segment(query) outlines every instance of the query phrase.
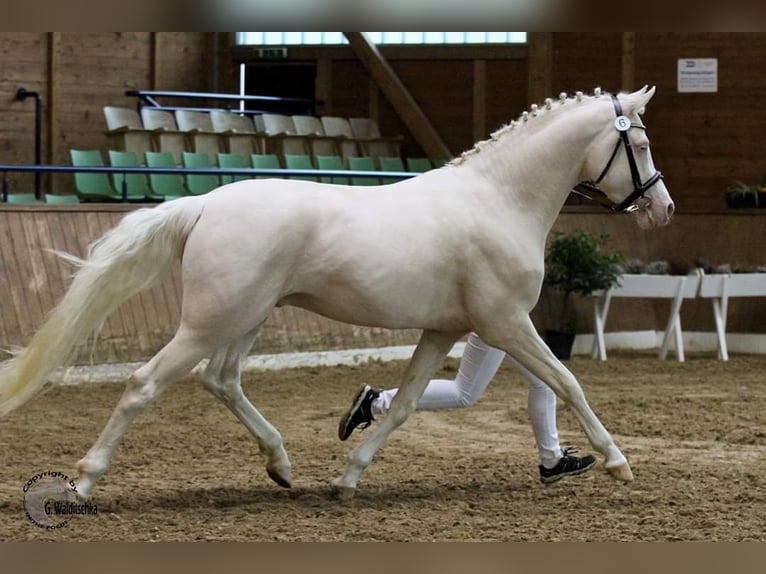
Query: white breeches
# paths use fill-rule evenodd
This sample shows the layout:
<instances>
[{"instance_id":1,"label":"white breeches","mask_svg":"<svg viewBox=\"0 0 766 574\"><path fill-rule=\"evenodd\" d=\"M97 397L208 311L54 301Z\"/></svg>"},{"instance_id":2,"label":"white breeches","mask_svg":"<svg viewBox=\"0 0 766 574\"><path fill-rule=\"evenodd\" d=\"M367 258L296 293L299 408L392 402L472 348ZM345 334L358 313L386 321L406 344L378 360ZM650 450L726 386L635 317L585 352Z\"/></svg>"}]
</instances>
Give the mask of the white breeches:
<instances>
[{"instance_id":1,"label":"white breeches","mask_svg":"<svg viewBox=\"0 0 766 574\"><path fill-rule=\"evenodd\" d=\"M430 381L417 405L417 410L434 410L465 407L474 404L482 395L502 363L506 355L503 351L489 346L480 339L474 332L468 337L455 380L445 380L435 379ZM528 407L528 414L537 444L541 464L547 467L553 467L562 456L556 424L556 396L548 386L515 361L511 359L529 382ZM382 392L372 405L374 414L386 414L398 389L389 389Z\"/></svg>"}]
</instances>

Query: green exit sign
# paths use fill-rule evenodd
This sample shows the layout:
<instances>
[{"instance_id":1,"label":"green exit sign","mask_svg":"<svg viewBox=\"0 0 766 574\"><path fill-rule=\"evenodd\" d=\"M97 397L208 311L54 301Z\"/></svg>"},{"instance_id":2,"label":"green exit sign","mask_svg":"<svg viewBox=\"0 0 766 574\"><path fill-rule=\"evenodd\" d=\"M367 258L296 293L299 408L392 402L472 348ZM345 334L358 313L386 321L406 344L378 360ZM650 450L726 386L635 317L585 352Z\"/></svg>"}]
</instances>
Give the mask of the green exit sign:
<instances>
[{"instance_id":1,"label":"green exit sign","mask_svg":"<svg viewBox=\"0 0 766 574\"><path fill-rule=\"evenodd\" d=\"M256 49L256 53L257 57L264 59L283 59L287 58L288 52L287 47L262 47Z\"/></svg>"}]
</instances>

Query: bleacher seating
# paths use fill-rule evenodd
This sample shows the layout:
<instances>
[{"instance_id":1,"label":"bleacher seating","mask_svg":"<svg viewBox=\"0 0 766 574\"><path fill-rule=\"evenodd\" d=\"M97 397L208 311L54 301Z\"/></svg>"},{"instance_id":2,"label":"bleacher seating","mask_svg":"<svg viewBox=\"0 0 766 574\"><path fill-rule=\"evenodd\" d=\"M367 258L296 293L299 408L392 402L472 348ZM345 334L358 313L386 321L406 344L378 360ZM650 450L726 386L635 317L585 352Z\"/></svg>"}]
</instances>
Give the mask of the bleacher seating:
<instances>
[{"instance_id":1,"label":"bleacher seating","mask_svg":"<svg viewBox=\"0 0 766 574\"><path fill-rule=\"evenodd\" d=\"M282 165L280 164L279 157L275 154L251 154L251 163L253 168L258 169L282 169ZM278 177L276 176L260 176L260 175L255 178L265 178Z\"/></svg>"},{"instance_id":2,"label":"bleacher seating","mask_svg":"<svg viewBox=\"0 0 766 574\"><path fill-rule=\"evenodd\" d=\"M340 152L337 137L327 135L324 130L322 123L319 119L313 116L292 115L292 119L298 135L302 135L307 137L310 151L315 161L320 156L339 156Z\"/></svg>"},{"instance_id":3,"label":"bleacher seating","mask_svg":"<svg viewBox=\"0 0 766 574\"><path fill-rule=\"evenodd\" d=\"M260 117L262 118L265 132L267 136L266 145L267 153L274 153L284 157L289 154L296 155L309 155L311 151L308 142L308 136L298 135L293 119L289 116L278 114L262 114Z\"/></svg>"},{"instance_id":4,"label":"bleacher seating","mask_svg":"<svg viewBox=\"0 0 766 574\"><path fill-rule=\"evenodd\" d=\"M328 116L288 115L269 113L249 115L227 110L178 109L173 112L146 106L139 111L115 106L104 106L104 116L106 121L110 164L114 167L197 167L239 169L249 167L275 169L316 169L366 171L426 171L432 167L427 158L402 158L400 150L401 137L382 137L376 122L372 118ZM250 175L176 174L93 174L77 173L75 177L77 191L74 200L121 200L122 183L126 180L129 199L161 201L183 196L206 193L222 184L249 179ZM376 185L395 182L400 178L299 176L298 179L356 185ZM72 150L72 161L87 162L80 165L103 165L99 152Z\"/></svg>"},{"instance_id":5,"label":"bleacher seating","mask_svg":"<svg viewBox=\"0 0 766 574\"><path fill-rule=\"evenodd\" d=\"M405 170L404 163L400 157L377 157L379 170L381 171L404 172ZM384 184L396 183L400 178L386 177L382 177L380 181Z\"/></svg>"},{"instance_id":6,"label":"bleacher seating","mask_svg":"<svg viewBox=\"0 0 766 574\"><path fill-rule=\"evenodd\" d=\"M181 165L181 155L186 149L186 138L185 134L179 131L173 114L167 111L145 107L141 109L141 117L145 128L151 130L154 140L154 150L160 152L167 152L172 154L176 165Z\"/></svg>"},{"instance_id":7,"label":"bleacher seating","mask_svg":"<svg viewBox=\"0 0 766 574\"><path fill-rule=\"evenodd\" d=\"M304 170L315 169L311 156L307 154L284 154L285 163L285 167L289 169ZM288 176L292 179L312 181L318 181L318 176Z\"/></svg>"},{"instance_id":8,"label":"bleacher seating","mask_svg":"<svg viewBox=\"0 0 766 574\"><path fill-rule=\"evenodd\" d=\"M185 134L186 138L186 150L197 153L204 153L211 157L216 157L221 150L219 144L219 134L215 132L209 112L205 112L185 110L176 110L175 115L176 123L179 130Z\"/></svg>"},{"instance_id":9,"label":"bleacher seating","mask_svg":"<svg viewBox=\"0 0 766 574\"><path fill-rule=\"evenodd\" d=\"M8 193L6 202L9 204L15 204L28 205L38 203L35 193Z\"/></svg>"},{"instance_id":10,"label":"bleacher seating","mask_svg":"<svg viewBox=\"0 0 766 574\"><path fill-rule=\"evenodd\" d=\"M152 133L144 127L142 121L137 111L129 108L110 106L105 106L103 110L107 128L108 148L123 151L134 151L139 158L143 158L146 151L153 151Z\"/></svg>"},{"instance_id":11,"label":"bleacher seating","mask_svg":"<svg viewBox=\"0 0 766 574\"><path fill-rule=\"evenodd\" d=\"M144 198L159 201L165 200L164 196L155 195L149 185L147 176L142 173L119 174L115 173L112 177L113 184L116 190L121 193L122 185L124 180L127 186L127 190L128 196L135 199ZM140 163L137 155L131 151L108 150L108 154L110 165L114 167L139 167Z\"/></svg>"},{"instance_id":12,"label":"bleacher seating","mask_svg":"<svg viewBox=\"0 0 766 574\"><path fill-rule=\"evenodd\" d=\"M250 154L246 156L238 153L225 153L219 152L217 157L219 167L229 169L242 169L250 167L250 166L246 164L246 159ZM225 185L229 183L250 179L250 176L242 175L229 175L223 174L221 177L221 184Z\"/></svg>"},{"instance_id":13,"label":"bleacher seating","mask_svg":"<svg viewBox=\"0 0 766 574\"><path fill-rule=\"evenodd\" d=\"M223 139L223 147L227 153L238 154L248 156L254 153L265 153L265 135L256 132L255 125L251 117L226 111L210 111L210 117L214 131Z\"/></svg>"},{"instance_id":14,"label":"bleacher seating","mask_svg":"<svg viewBox=\"0 0 766 574\"><path fill-rule=\"evenodd\" d=\"M113 186L109 178L105 173L75 172L74 177L76 195L83 201L120 201L122 197ZM104 167L104 161L99 150L84 150L70 149L70 157L73 166L86 167Z\"/></svg>"},{"instance_id":15,"label":"bleacher seating","mask_svg":"<svg viewBox=\"0 0 766 574\"><path fill-rule=\"evenodd\" d=\"M430 170L433 168L433 164L431 162L428 158L415 158L408 157L406 160L407 171L412 172L422 173Z\"/></svg>"},{"instance_id":16,"label":"bleacher seating","mask_svg":"<svg viewBox=\"0 0 766 574\"><path fill-rule=\"evenodd\" d=\"M355 171L377 171L375 167L373 158L366 156L359 156L357 157L349 157L348 160L350 170ZM351 177L351 184L356 185L363 186L380 185L380 178L376 177L357 177Z\"/></svg>"},{"instance_id":17,"label":"bleacher seating","mask_svg":"<svg viewBox=\"0 0 766 574\"><path fill-rule=\"evenodd\" d=\"M353 136L359 144L364 155L368 155L372 157L401 157L401 144L403 140L402 136L388 137L381 136L377 122L371 118L367 117L355 117L349 119L350 126Z\"/></svg>"},{"instance_id":18,"label":"bleacher seating","mask_svg":"<svg viewBox=\"0 0 766 574\"><path fill-rule=\"evenodd\" d=\"M317 169L326 170L341 170L346 169L343 160L340 156L334 155L326 156L320 155L316 157ZM350 178L341 176L333 176L331 177L323 177L319 180L324 183L332 183L342 185L350 185Z\"/></svg>"},{"instance_id":19,"label":"bleacher seating","mask_svg":"<svg viewBox=\"0 0 766 574\"><path fill-rule=\"evenodd\" d=\"M220 181L219 177L213 174L196 174L186 173L186 184L187 188L192 195L202 195L220 186ZM194 152L184 152L182 156L184 168L212 168L214 166L210 158L206 153Z\"/></svg>"},{"instance_id":20,"label":"bleacher seating","mask_svg":"<svg viewBox=\"0 0 766 574\"><path fill-rule=\"evenodd\" d=\"M150 173L149 178L150 186L154 195L166 197L166 199L180 197L190 195L188 190L181 175L172 174ZM174 156L169 152L146 152L146 163L148 167L167 168L173 168L177 167Z\"/></svg>"},{"instance_id":21,"label":"bleacher seating","mask_svg":"<svg viewBox=\"0 0 766 574\"><path fill-rule=\"evenodd\" d=\"M44 199L45 203L48 204L62 205L71 204L79 204L80 202L79 198L75 195L71 194L54 194L46 193Z\"/></svg>"},{"instance_id":22,"label":"bleacher seating","mask_svg":"<svg viewBox=\"0 0 766 574\"><path fill-rule=\"evenodd\" d=\"M349 121L345 118L333 116L322 116L321 121L324 130L327 135L335 137L340 154L344 159L348 165L350 157L358 157L362 154L358 143L354 138Z\"/></svg>"}]
</instances>

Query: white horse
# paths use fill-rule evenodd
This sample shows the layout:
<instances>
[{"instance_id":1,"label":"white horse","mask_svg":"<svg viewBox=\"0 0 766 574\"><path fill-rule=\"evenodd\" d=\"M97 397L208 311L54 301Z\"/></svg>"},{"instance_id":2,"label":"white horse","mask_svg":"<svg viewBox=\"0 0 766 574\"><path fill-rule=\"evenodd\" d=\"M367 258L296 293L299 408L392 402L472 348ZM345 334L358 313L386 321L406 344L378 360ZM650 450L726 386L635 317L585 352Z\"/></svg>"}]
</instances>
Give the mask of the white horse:
<instances>
[{"instance_id":1,"label":"white horse","mask_svg":"<svg viewBox=\"0 0 766 574\"><path fill-rule=\"evenodd\" d=\"M407 419L429 380L454 342L472 330L489 344L503 350L544 381L571 407L594 449L605 457L605 467L617 480L633 480L628 462L589 406L576 378L558 361L538 335L529 317L542 289L545 240L571 188L581 182L600 182L604 193L621 211L633 211L642 227L668 224L674 206L651 158L648 140L638 115L655 92L646 88L631 94L565 96L532 109L444 167L392 185L376 187L349 187L293 180L252 180L229 184L204 196L185 198L133 212L92 245L85 261L68 256L80 266L67 292L25 349L0 366L0 416L19 406L44 385L51 370L69 360L75 345L89 334L123 301L149 285L178 257L182 261L183 307L179 328L170 342L131 376L121 399L94 445L78 464L78 491L86 498L104 472L132 420L169 385L188 374L204 357L210 359L202 377L205 388L222 401L256 437L270 477L281 486L291 486L291 465L280 434L242 393L241 367L260 326L276 306L295 305L340 321L392 329L415 328L424 330L387 417L350 453L346 472L332 483L339 495L352 496L362 473L392 431Z\"/></svg>"}]
</instances>

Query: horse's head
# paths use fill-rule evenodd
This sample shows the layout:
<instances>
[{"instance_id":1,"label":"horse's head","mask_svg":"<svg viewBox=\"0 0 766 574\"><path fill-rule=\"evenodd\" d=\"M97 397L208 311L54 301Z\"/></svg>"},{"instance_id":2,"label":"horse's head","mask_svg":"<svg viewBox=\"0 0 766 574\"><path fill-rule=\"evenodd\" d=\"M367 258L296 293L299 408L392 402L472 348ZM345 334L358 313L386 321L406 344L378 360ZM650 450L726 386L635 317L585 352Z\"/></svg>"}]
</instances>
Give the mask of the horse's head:
<instances>
[{"instance_id":1,"label":"horse's head","mask_svg":"<svg viewBox=\"0 0 766 574\"><path fill-rule=\"evenodd\" d=\"M639 91L611 98L609 120L590 149L583 168L584 181L581 186L604 193L613 204L614 211L633 212L640 227L646 228L669 224L674 210L674 205L659 171L655 169L645 128L639 117L656 90L645 87Z\"/></svg>"}]
</instances>

